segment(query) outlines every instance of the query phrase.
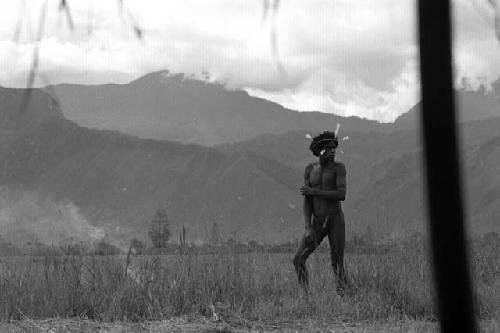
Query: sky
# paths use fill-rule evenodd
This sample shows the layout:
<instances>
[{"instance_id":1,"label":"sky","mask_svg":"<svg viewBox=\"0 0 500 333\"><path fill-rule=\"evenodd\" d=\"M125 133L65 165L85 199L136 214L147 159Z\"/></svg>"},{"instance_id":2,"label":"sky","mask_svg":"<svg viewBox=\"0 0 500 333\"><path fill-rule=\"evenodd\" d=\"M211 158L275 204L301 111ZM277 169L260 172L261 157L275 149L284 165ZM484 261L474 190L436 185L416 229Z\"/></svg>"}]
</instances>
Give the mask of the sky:
<instances>
[{"instance_id":1,"label":"sky","mask_svg":"<svg viewBox=\"0 0 500 333\"><path fill-rule=\"evenodd\" d=\"M43 34L37 36L44 0L0 0L0 86L25 87L36 45L39 50L39 75L36 86L66 82L87 84L126 83L149 72L166 69L202 77L202 73L209 73L210 80L225 83L229 89L243 89L252 95L272 100L292 109L303 111L319 111L389 122L415 105L419 101L418 50L416 42L416 1L410 0L225 0L123 0L123 6L116 0L68 0L73 28L69 27L67 15L58 10L59 0L48 0ZM453 0L454 58L455 79L459 87L466 78L469 86L487 85L500 77L500 44L494 33L494 10L487 0ZM134 25L141 29L141 40L134 32ZM18 27L19 39L13 38Z\"/></svg>"}]
</instances>

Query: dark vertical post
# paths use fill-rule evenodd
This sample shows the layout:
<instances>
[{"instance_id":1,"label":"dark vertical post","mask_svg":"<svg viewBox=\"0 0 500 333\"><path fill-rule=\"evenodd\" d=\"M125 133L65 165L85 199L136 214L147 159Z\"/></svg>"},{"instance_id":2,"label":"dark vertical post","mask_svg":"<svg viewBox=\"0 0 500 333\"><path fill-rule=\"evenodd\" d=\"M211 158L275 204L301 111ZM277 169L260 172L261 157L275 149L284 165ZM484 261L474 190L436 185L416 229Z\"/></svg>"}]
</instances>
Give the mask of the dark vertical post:
<instances>
[{"instance_id":1,"label":"dark vertical post","mask_svg":"<svg viewBox=\"0 0 500 333\"><path fill-rule=\"evenodd\" d=\"M474 317L471 287L467 261L464 231L460 175L460 167L458 158L454 106L453 81L452 75L450 5L448 0L418 0L421 85L422 89L422 121L426 168L430 231L440 324L442 332L477 332Z\"/></svg>"}]
</instances>

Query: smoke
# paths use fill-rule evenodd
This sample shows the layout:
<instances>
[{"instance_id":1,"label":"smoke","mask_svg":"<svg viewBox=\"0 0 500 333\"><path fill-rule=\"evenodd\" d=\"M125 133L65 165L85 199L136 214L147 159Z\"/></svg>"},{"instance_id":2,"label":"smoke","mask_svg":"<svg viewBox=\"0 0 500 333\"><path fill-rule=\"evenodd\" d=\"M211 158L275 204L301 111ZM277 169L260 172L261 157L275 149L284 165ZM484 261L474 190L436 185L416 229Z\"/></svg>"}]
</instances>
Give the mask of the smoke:
<instances>
[{"instance_id":1,"label":"smoke","mask_svg":"<svg viewBox=\"0 0 500 333\"><path fill-rule=\"evenodd\" d=\"M11 242L16 245L23 245L29 242L33 242L37 241L47 245L61 245L76 242L94 243L103 239L107 235L104 228L92 226L79 211L79 208L71 202L66 200L57 202L33 192L29 192L4 188L0 188L0 232L3 238Z\"/></svg>"}]
</instances>

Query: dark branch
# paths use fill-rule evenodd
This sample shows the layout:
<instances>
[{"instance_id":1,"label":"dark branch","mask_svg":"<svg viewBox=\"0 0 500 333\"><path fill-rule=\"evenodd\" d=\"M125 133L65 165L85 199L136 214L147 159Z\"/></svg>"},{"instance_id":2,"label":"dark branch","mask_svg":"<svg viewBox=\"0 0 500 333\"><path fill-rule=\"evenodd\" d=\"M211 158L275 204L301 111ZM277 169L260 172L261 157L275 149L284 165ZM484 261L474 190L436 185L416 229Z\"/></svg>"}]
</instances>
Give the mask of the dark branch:
<instances>
[{"instance_id":1,"label":"dark branch","mask_svg":"<svg viewBox=\"0 0 500 333\"><path fill-rule=\"evenodd\" d=\"M59 7L59 11L61 12L65 12L69 28L71 29L69 30L74 30L74 25L70 9L67 0L61 0Z\"/></svg>"}]
</instances>

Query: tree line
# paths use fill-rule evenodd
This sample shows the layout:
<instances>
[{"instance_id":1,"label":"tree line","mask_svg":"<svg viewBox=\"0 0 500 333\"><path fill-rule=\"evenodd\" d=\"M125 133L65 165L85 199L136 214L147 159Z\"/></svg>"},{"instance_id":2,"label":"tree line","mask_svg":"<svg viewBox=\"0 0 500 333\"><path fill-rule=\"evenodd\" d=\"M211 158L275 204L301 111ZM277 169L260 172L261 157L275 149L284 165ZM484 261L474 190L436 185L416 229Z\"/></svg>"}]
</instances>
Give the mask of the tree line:
<instances>
[{"instance_id":1,"label":"tree line","mask_svg":"<svg viewBox=\"0 0 500 333\"><path fill-rule=\"evenodd\" d=\"M207 243L197 244L189 241L189 235L187 230L183 225L179 232L178 241L172 241L171 222L165 209L158 208L150 221L148 229L149 244L137 238L131 239L127 246L118 246L106 237L92 244L83 242L71 241L64 245L57 246L44 244L37 240L20 245L16 245L7 240L0 235L0 256L34 255L34 256L51 254L64 255L116 255L126 253L141 255L174 254L193 254L238 253L263 252L270 253L292 253L298 248L298 238L277 244L262 244L255 240L244 242L235 239L231 237L224 239L216 223L212 223ZM390 252L394 247L405 246L414 246L425 247L426 242L424 234L414 233L406 237L393 240L378 241L369 225L363 233L352 233L346 241L345 249L347 253L356 254L382 254ZM475 238L474 242L483 246L492 246L500 249L500 236L495 232L490 232ZM324 242L318 249L320 253L329 251L328 243Z\"/></svg>"}]
</instances>

